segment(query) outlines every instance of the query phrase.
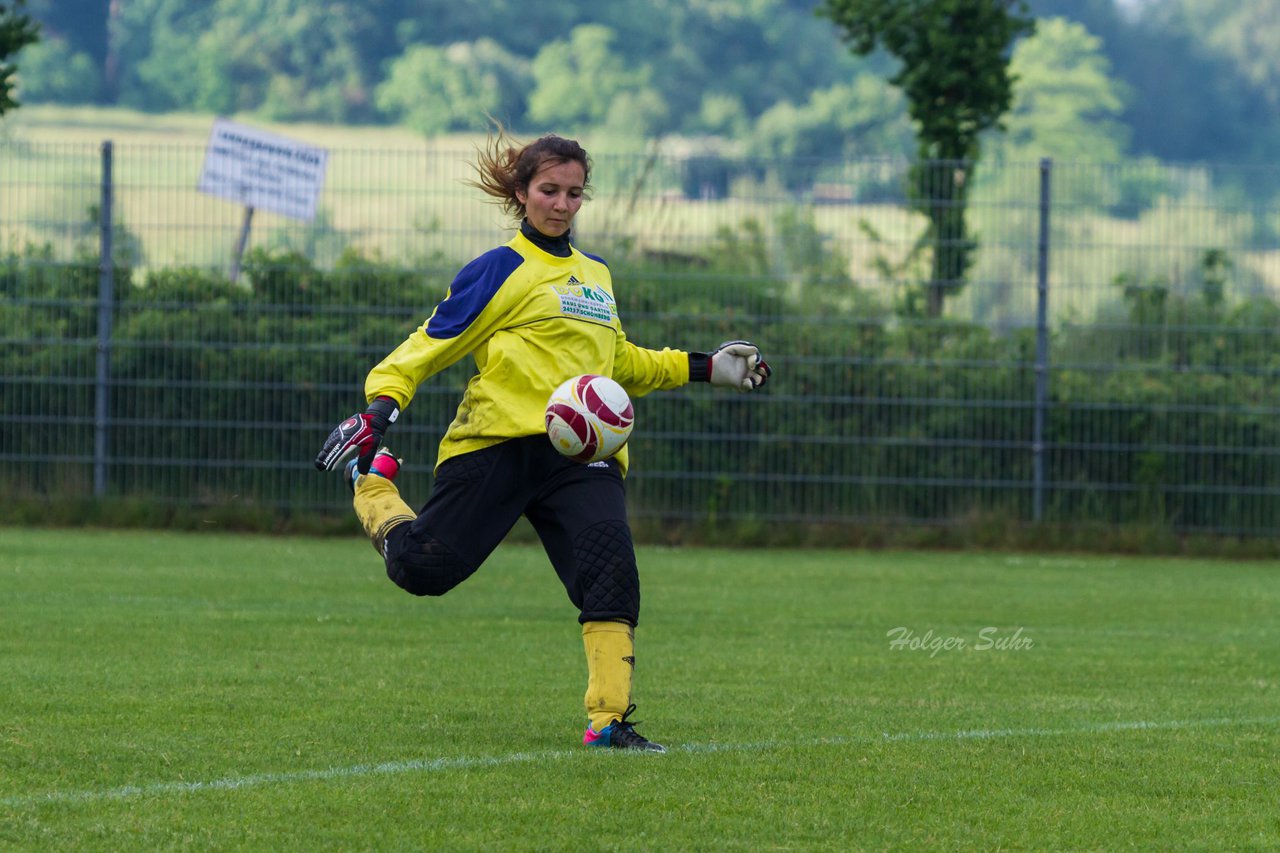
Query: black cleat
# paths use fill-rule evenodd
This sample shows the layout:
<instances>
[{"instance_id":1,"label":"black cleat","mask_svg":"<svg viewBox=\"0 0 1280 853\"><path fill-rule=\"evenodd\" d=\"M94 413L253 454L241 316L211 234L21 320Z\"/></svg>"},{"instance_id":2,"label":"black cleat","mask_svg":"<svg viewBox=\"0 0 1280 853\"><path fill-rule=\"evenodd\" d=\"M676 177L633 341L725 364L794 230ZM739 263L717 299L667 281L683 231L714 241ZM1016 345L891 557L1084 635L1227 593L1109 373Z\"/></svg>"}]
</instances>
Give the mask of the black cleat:
<instances>
[{"instance_id":1,"label":"black cleat","mask_svg":"<svg viewBox=\"0 0 1280 853\"><path fill-rule=\"evenodd\" d=\"M663 753L667 751L664 746L650 741L635 731L635 726L639 721L629 721L629 715L637 709L633 703L624 712L622 718L614 721L599 732L594 732L589 724L583 736L583 743L588 746L645 751Z\"/></svg>"}]
</instances>

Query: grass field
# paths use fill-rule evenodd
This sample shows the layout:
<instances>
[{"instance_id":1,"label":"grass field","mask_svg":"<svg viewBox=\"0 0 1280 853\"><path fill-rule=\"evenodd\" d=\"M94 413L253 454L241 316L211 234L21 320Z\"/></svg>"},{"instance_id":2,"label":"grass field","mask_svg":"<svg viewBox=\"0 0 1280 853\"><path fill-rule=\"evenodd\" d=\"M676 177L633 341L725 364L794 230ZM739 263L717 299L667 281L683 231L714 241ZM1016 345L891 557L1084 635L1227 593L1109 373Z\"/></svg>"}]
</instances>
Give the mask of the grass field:
<instances>
[{"instance_id":1,"label":"grass field","mask_svg":"<svg viewBox=\"0 0 1280 853\"><path fill-rule=\"evenodd\" d=\"M672 748L666 756L591 752L579 745L584 665L575 616L539 549L506 544L473 580L443 599L417 600L390 586L368 544L356 540L0 529L0 848L37 849L235 848L240 849L968 849L1275 848L1280 846L1280 674L1277 563L985 554L643 549L645 604L638 641L639 730Z\"/></svg>"}]
</instances>

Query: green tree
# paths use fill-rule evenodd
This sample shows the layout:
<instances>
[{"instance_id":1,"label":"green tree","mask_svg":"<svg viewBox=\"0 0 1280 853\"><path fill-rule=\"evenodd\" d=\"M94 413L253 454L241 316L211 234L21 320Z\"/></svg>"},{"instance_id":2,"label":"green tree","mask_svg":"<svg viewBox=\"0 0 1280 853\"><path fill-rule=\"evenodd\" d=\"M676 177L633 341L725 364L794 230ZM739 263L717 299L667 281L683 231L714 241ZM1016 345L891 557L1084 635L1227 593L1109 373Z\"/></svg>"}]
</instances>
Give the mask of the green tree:
<instances>
[{"instance_id":1,"label":"green tree","mask_svg":"<svg viewBox=\"0 0 1280 853\"><path fill-rule=\"evenodd\" d=\"M1102 50L1100 40L1078 23L1059 18L1038 20L1035 35L1020 42L1012 53L1010 69L1016 79L1014 104L1005 121L1006 133L994 144L1032 157L1049 156L1057 159L1109 163L1121 160L1126 146L1127 129L1118 121L1125 107L1125 88L1110 75L1110 64Z\"/></svg>"},{"instance_id":2,"label":"green tree","mask_svg":"<svg viewBox=\"0 0 1280 853\"><path fill-rule=\"evenodd\" d=\"M1168 160L1225 162L1231 160L1270 161L1280 137L1280 115L1275 106L1278 89L1274 83L1267 85L1265 67L1277 63L1274 45L1275 4L1269 0L1172 0L1120 5L1113 0L1029 0L1037 18L1060 16L1082 23L1097 36L1117 78L1132 93L1120 118L1130 129L1132 151ZM1265 46L1238 54L1230 48L1254 37Z\"/></svg>"},{"instance_id":3,"label":"green tree","mask_svg":"<svg viewBox=\"0 0 1280 853\"><path fill-rule=\"evenodd\" d=\"M744 136L749 128L749 120L742 99L733 94L711 91L702 96L695 126L700 131L732 137Z\"/></svg>"},{"instance_id":4,"label":"green tree","mask_svg":"<svg viewBox=\"0 0 1280 853\"><path fill-rule=\"evenodd\" d=\"M21 93L25 101L34 102L93 103L98 100L101 90L101 75L89 53L74 50L63 38L48 38L25 49L21 55L22 69L19 76Z\"/></svg>"},{"instance_id":5,"label":"green tree","mask_svg":"<svg viewBox=\"0 0 1280 853\"><path fill-rule=\"evenodd\" d=\"M593 24L575 26L567 40L552 41L539 50L532 63L532 74L535 86L529 100L529 118L536 122L578 127L593 125L612 125L638 136L647 135L664 119L665 105L651 89L652 70L649 66L629 67L614 46L616 32L609 27Z\"/></svg>"},{"instance_id":6,"label":"green tree","mask_svg":"<svg viewBox=\"0 0 1280 853\"><path fill-rule=\"evenodd\" d=\"M510 55L491 39L482 39L475 42L454 44L446 49L417 44L390 64L388 79L377 88L375 97L378 109L426 136L434 136L447 131L484 127L487 116L495 116L510 126L520 116L528 63Z\"/></svg>"},{"instance_id":7,"label":"green tree","mask_svg":"<svg viewBox=\"0 0 1280 853\"><path fill-rule=\"evenodd\" d=\"M99 0L26 0L30 16L40 24L42 40L62 39L72 54L87 54L91 62L101 71L107 52L107 22L110 3Z\"/></svg>"},{"instance_id":8,"label":"green tree","mask_svg":"<svg viewBox=\"0 0 1280 853\"><path fill-rule=\"evenodd\" d=\"M0 0L0 115L19 106L18 102L12 97L14 75L17 71L17 66L9 60L26 46L39 41L39 25L22 11L26 0Z\"/></svg>"},{"instance_id":9,"label":"green tree","mask_svg":"<svg viewBox=\"0 0 1280 853\"><path fill-rule=\"evenodd\" d=\"M121 101L145 109L195 109L214 112L254 111L273 119L365 120L374 114L371 46L383 44L383 22L375 15L377 3L349 0L321 5L295 0L132 0L120 11L119 34Z\"/></svg>"},{"instance_id":10,"label":"green tree","mask_svg":"<svg viewBox=\"0 0 1280 853\"><path fill-rule=\"evenodd\" d=\"M751 0L742 3L719 0L690 0L657 4L633 3L599 4L609 8L608 24L618 32L629 62L647 62L657 71L653 83L670 110L670 129L688 133L703 132L702 96L709 91L739 99L751 123L778 103L804 104L812 93L853 79L870 65L884 65L880 58L869 62L842 49L836 30L812 14L813 0Z\"/></svg>"},{"instance_id":11,"label":"green tree","mask_svg":"<svg viewBox=\"0 0 1280 853\"><path fill-rule=\"evenodd\" d=\"M1273 110L1280 107L1280 58L1275 49L1280 33L1280 17L1273 2L1243 2L1235 0L1167 0L1157 7L1153 7L1150 14L1160 24L1186 32L1195 33L1208 48L1230 61L1245 79L1263 93Z\"/></svg>"},{"instance_id":12,"label":"green tree","mask_svg":"<svg viewBox=\"0 0 1280 853\"><path fill-rule=\"evenodd\" d=\"M765 112L757 121L751 140L751 153L767 162L778 164L783 182L790 189L801 190L818 177L817 170L837 159L863 158L896 154L911 142L911 131L900 93L872 74L862 74L849 83L842 83L813 92L808 102L799 106L784 101Z\"/></svg>"},{"instance_id":13,"label":"green tree","mask_svg":"<svg viewBox=\"0 0 1280 853\"><path fill-rule=\"evenodd\" d=\"M361 40L377 26L367 4L349 0L321 5L295 0L219 0L218 11L227 11L197 43L196 59L207 67L225 68L220 85L207 87L207 95L217 95L222 84L237 92L235 109L255 109L268 118L287 120L310 118L341 122L365 119L373 112L371 81L367 77Z\"/></svg>"},{"instance_id":14,"label":"green tree","mask_svg":"<svg viewBox=\"0 0 1280 853\"><path fill-rule=\"evenodd\" d=\"M195 46L201 34L210 30L218 16L214 8L217 0L130 0L119 8L115 19L113 37L116 66L113 70L115 99L118 103L143 110L204 109L217 112L222 110L202 104L198 98L198 78L211 79L210 70L194 60ZM219 79L206 85L220 85L227 90L226 100L234 98L226 81Z\"/></svg>"},{"instance_id":15,"label":"green tree","mask_svg":"<svg viewBox=\"0 0 1280 853\"><path fill-rule=\"evenodd\" d=\"M442 47L459 42L472 42L486 37L496 39L508 52L530 58L545 43L570 30L575 24L600 17L573 0L554 0L538 4L535 14L529 14L527 4L521 0L484 0L480 2L460 2L456 0L370 0L377 8L377 13L391 24L395 41L401 50L420 44Z\"/></svg>"},{"instance_id":16,"label":"green tree","mask_svg":"<svg viewBox=\"0 0 1280 853\"><path fill-rule=\"evenodd\" d=\"M1207 149L1198 154L1201 159L1221 160L1227 157L1270 163L1280 139L1280 59L1275 48L1280 35L1280 17L1274 0L1169 0L1151 6L1147 15L1151 29L1159 27L1185 36L1215 69L1214 90L1196 104L1209 114L1203 126ZM1187 96L1170 87L1165 97L1182 99ZM1258 184L1275 186L1275 182L1264 180Z\"/></svg>"},{"instance_id":17,"label":"green tree","mask_svg":"<svg viewBox=\"0 0 1280 853\"><path fill-rule=\"evenodd\" d=\"M62 101L80 103L101 101L105 92L103 84L108 52L109 10L120 5L96 0L27 0L31 17L40 23L42 43L23 54L21 90L24 98L33 101ZM37 63L41 66L38 71L31 66Z\"/></svg>"},{"instance_id":18,"label":"green tree","mask_svg":"<svg viewBox=\"0 0 1280 853\"><path fill-rule=\"evenodd\" d=\"M927 294L928 316L940 316L947 296L961 289L975 246L966 229L967 196L983 132L998 125L1012 103L1013 79L1009 71L1009 53L1015 38L1035 29L1023 0L902 0L890 4L879 0L824 0L818 12L835 23L853 52L864 56L882 47L901 63L891 82L901 88L917 132L917 162L912 170L911 191L913 200L928 218L929 226L925 238L932 246L932 271Z\"/></svg>"}]
</instances>

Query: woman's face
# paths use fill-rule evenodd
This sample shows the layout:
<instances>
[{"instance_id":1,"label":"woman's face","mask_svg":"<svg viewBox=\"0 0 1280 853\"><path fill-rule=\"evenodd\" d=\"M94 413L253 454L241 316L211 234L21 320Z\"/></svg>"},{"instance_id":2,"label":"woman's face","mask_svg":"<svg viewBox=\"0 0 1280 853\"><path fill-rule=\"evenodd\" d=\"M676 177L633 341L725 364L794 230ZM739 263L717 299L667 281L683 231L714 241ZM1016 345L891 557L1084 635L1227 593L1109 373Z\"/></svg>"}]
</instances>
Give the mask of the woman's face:
<instances>
[{"instance_id":1,"label":"woman's face","mask_svg":"<svg viewBox=\"0 0 1280 853\"><path fill-rule=\"evenodd\" d=\"M520 202L525 205L527 218L532 226L544 235L558 237L568 232L573 219L583 203L585 171L582 165L576 161L561 162L547 161L534 174L525 192L517 191L516 195Z\"/></svg>"}]
</instances>

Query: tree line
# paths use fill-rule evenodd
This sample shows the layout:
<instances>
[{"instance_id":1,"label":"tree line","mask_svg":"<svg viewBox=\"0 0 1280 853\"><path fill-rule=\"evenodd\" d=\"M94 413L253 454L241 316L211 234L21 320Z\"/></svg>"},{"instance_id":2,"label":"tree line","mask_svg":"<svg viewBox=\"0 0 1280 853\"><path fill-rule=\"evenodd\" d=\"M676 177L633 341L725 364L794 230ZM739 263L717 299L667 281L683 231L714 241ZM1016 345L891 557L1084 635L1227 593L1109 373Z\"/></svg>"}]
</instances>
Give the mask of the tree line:
<instances>
[{"instance_id":1,"label":"tree line","mask_svg":"<svg viewBox=\"0 0 1280 853\"><path fill-rule=\"evenodd\" d=\"M819 16L816 0L759 0L736 3L696 0L634 4L547 0L533 14L518 0L342 0L324 5L286 0L30 0L26 8L42 28L42 39L19 53L19 92L25 102L114 104L149 111L247 112L272 120L405 124L427 135L480 128L487 113L518 129L609 129L639 138L669 135L715 136L748 146L750 153L771 157L833 157L910 153L913 129L902 94L887 82L901 67L883 48L855 56L832 21ZM1168 160L1264 161L1280 139L1280 56L1268 48L1280 35L1271 0L1157 0L1136 4L1105 0L1026 0L1032 17L1058 22L1026 31L1014 51L1025 55L1012 106L1042 127L1022 130L1019 140L1054 143L1072 156L1096 160L1145 155ZM912 10L927 3L870 1L854 5Z\"/></svg>"}]
</instances>

